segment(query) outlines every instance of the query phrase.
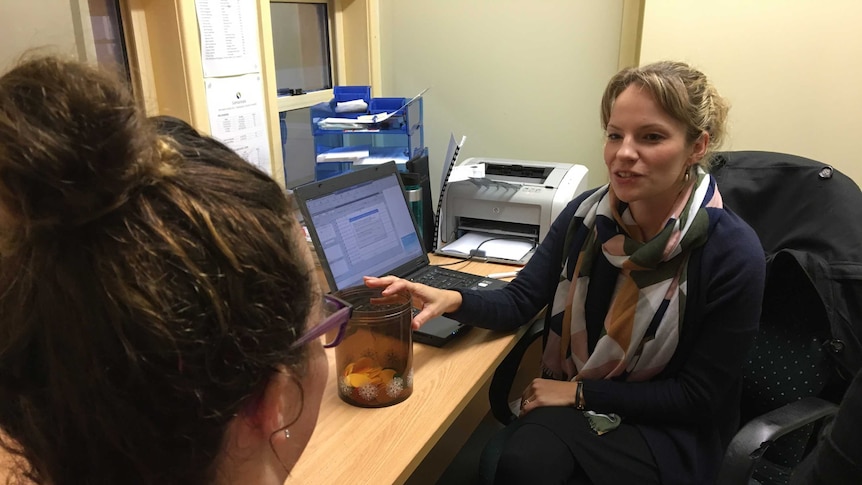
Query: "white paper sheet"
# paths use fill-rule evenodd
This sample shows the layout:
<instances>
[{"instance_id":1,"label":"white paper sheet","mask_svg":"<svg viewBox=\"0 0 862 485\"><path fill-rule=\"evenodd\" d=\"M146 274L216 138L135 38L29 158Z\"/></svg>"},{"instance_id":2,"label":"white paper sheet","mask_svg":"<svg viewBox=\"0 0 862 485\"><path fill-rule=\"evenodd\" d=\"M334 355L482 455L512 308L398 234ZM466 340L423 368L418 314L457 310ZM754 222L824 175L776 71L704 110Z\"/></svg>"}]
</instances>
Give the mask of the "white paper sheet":
<instances>
[{"instance_id":1,"label":"white paper sheet","mask_svg":"<svg viewBox=\"0 0 862 485\"><path fill-rule=\"evenodd\" d=\"M261 74L248 74L248 75L220 78L210 78L205 80L208 110L212 136L223 142L245 159L268 174L273 175L270 160L268 130L263 95Z\"/></svg>"},{"instance_id":2,"label":"white paper sheet","mask_svg":"<svg viewBox=\"0 0 862 485\"><path fill-rule=\"evenodd\" d=\"M533 242L523 239L512 239L502 235L479 232L468 232L460 238L443 247L441 251L448 254L469 256L471 250L478 248L485 252L485 257L492 258L510 260L514 262L520 260L530 251L534 248Z\"/></svg>"},{"instance_id":3,"label":"white paper sheet","mask_svg":"<svg viewBox=\"0 0 862 485\"><path fill-rule=\"evenodd\" d=\"M195 4L201 41L201 55L204 77L214 77L231 76L256 72L260 71L260 58L258 49L257 14L256 6L258 2L247 0L196 0Z\"/></svg>"},{"instance_id":4,"label":"white paper sheet","mask_svg":"<svg viewBox=\"0 0 862 485\"><path fill-rule=\"evenodd\" d=\"M452 183L472 179L485 179L485 166L484 162L479 164L459 165L454 167L449 177L448 183Z\"/></svg>"},{"instance_id":5,"label":"white paper sheet","mask_svg":"<svg viewBox=\"0 0 862 485\"><path fill-rule=\"evenodd\" d=\"M368 104L364 99L360 99L341 102L336 103L335 112L338 113L366 112L368 108Z\"/></svg>"},{"instance_id":6,"label":"white paper sheet","mask_svg":"<svg viewBox=\"0 0 862 485\"><path fill-rule=\"evenodd\" d=\"M317 163L334 162L346 162L357 163L368 157L370 153L368 149L364 149L357 147L351 147L340 147L324 153L318 154L316 158Z\"/></svg>"}]
</instances>

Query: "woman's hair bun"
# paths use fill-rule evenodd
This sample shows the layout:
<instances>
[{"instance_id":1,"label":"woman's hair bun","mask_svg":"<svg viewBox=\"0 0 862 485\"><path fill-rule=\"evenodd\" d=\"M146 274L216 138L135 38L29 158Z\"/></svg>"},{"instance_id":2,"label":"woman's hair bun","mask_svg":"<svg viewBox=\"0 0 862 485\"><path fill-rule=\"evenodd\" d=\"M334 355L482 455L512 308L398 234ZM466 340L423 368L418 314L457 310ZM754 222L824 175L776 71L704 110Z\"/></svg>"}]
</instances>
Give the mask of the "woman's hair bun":
<instances>
[{"instance_id":1,"label":"woman's hair bun","mask_svg":"<svg viewBox=\"0 0 862 485\"><path fill-rule=\"evenodd\" d=\"M95 220L122 204L155 163L156 139L142 112L136 108L127 83L103 70L52 57L38 57L24 60L0 78L0 229L7 243L51 230L74 228Z\"/></svg>"}]
</instances>

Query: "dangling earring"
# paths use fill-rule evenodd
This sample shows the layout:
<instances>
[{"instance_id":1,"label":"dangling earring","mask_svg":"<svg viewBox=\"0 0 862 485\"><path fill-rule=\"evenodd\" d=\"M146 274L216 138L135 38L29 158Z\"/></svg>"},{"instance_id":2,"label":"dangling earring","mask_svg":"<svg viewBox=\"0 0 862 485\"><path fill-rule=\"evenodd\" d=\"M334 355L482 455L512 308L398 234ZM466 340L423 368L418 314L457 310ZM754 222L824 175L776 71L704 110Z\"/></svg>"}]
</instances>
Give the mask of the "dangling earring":
<instances>
[{"instance_id":1,"label":"dangling earring","mask_svg":"<svg viewBox=\"0 0 862 485\"><path fill-rule=\"evenodd\" d=\"M684 177L684 182L688 183L691 177L691 166L690 166L686 168L686 169Z\"/></svg>"},{"instance_id":2,"label":"dangling earring","mask_svg":"<svg viewBox=\"0 0 862 485\"><path fill-rule=\"evenodd\" d=\"M289 429L285 428L284 431L284 435L286 439L289 439L290 437L290 433Z\"/></svg>"}]
</instances>

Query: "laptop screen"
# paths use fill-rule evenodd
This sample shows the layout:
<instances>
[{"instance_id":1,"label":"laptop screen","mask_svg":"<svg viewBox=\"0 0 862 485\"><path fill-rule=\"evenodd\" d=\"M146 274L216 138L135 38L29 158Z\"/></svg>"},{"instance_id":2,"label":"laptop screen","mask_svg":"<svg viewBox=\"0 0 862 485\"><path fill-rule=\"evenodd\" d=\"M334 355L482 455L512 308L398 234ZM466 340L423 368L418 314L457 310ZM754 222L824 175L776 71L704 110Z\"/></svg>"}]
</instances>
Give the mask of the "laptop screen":
<instances>
[{"instance_id":1,"label":"laptop screen","mask_svg":"<svg viewBox=\"0 0 862 485\"><path fill-rule=\"evenodd\" d=\"M328 192L324 189L328 181L321 182L318 186L322 193L302 199L307 226L316 236L320 245L318 253L322 264L327 267L336 286L333 291L361 284L363 275L385 275L395 269L424 255L423 250L397 175L394 170L371 180L361 180L354 184ZM354 176L360 172L377 172L372 169L364 169L346 176ZM329 179L335 188L339 184L333 179ZM299 187L298 196L303 191Z\"/></svg>"}]
</instances>

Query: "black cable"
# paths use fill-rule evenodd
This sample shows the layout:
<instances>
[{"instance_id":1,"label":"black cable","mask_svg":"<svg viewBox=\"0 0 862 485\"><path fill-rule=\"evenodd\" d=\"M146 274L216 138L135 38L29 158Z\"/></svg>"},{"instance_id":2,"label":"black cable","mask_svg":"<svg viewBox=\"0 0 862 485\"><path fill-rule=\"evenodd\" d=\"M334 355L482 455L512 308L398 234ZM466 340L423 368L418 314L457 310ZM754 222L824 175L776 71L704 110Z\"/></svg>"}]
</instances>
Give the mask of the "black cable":
<instances>
[{"instance_id":1,"label":"black cable","mask_svg":"<svg viewBox=\"0 0 862 485\"><path fill-rule=\"evenodd\" d=\"M468 258L450 263L440 264L434 265L432 266L443 267L450 266L458 264L464 264L465 267L468 264L473 260L474 256L469 256ZM461 268L456 268L459 269Z\"/></svg>"},{"instance_id":2,"label":"black cable","mask_svg":"<svg viewBox=\"0 0 862 485\"><path fill-rule=\"evenodd\" d=\"M533 238L516 236L507 236L505 237L496 237L487 239L480 243L474 250L480 250L481 246L488 242L496 240L518 240L531 242L533 246L532 245L531 251L535 249L538 245L537 240Z\"/></svg>"}]
</instances>

